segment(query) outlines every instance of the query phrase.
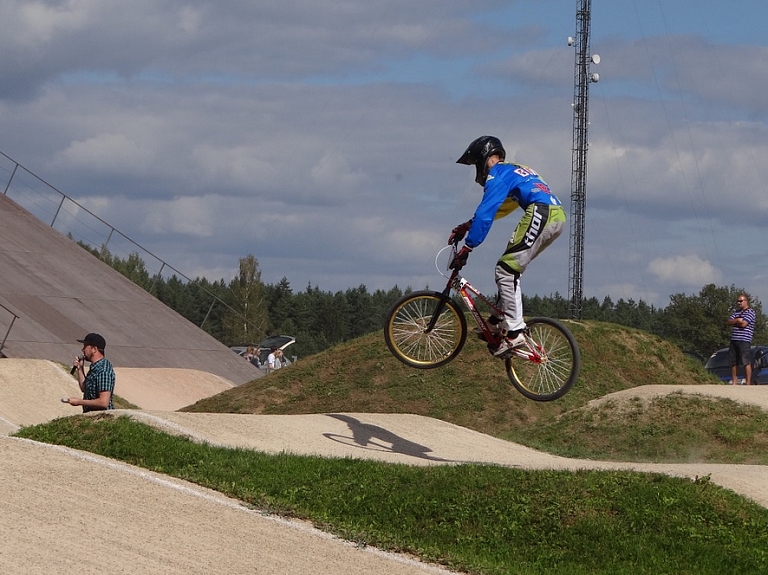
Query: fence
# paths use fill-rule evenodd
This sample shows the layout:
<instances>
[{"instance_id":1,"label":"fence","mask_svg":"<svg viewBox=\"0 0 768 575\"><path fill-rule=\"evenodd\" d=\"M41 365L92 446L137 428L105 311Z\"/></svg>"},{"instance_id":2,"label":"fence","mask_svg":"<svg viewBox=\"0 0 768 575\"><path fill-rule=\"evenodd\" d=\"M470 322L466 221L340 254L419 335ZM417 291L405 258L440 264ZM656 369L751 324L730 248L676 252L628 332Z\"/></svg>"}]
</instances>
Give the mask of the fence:
<instances>
[{"instance_id":1,"label":"fence","mask_svg":"<svg viewBox=\"0 0 768 575\"><path fill-rule=\"evenodd\" d=\"M173 275L182 282L192 283L191 279L161 258L139 244L70 197L5 154L0 151L0 174L7 174L3 194L42 221L49 224L53 228L76 241L100 250L102 259L108 253L124 259L135 253L143 260L150 277L167 279ZM215 305L219 304L242 317L245 322L255 328L256 332L263 331L263 326L255 326L215 294L198 285L194 284L211 299L209 308L199 327L203 328ZM8 310L14 317L0 347L1 352L13 324L18 317Z\"/></svg>"},{"instance_id":2,"label":"fence","mask_svg":"<svg viewBox=\"0 0 768 575\"><path fill-rule=\"evenodd\" d=\"M0 307L7 312L12 316L10 323L3 337L2 342L0 342L0 357L4 357L3 350L5 348L5 344L12 328L15 322L19 317L12 311L5 306L0 303Z\"/></svg>"}]
</instances>

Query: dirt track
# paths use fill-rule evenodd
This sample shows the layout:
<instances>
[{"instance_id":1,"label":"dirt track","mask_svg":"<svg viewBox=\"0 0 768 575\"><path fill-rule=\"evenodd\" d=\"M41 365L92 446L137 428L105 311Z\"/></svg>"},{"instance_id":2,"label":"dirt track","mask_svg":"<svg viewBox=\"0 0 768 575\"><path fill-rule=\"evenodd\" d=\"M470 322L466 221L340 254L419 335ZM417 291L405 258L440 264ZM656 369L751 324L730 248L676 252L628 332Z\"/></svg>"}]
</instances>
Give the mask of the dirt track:
<instances>
[{"instance_id":1,"label":"dirt track","mask_svg":"<svg viewBox=\"0 0 768 575\"><path fill-rule=\"evenodd\" d=\"M192 485L89 454L1 435L22 426L77 412L59 400L62 395L75 394L77 386L61 367L45 362L2 359L0 365L0 480L4 488L0 503L0 572L5 574L48 573L224 573L360 573L383 574L446 572L402 557L357 548L323 534L303 524L265 517L219 495ZM419 465L452 464L471 461L541 469L631 469L691 477L710 475L712 480L768 507L768 467L687 463L683 465L606 463L555 457L444 422L415 415L341 414L294 416L219 415L154 411L118 411L169 431L217 444L242 446L268 452L288 452L375 459ZM647 398L677 390L726 397L768 408L768 387L710 386L649 386L615 394L599 401ZM183 396L184 374L180 372L173 397ZM199 393L200 383L198 374L189 387ZM102 540L107 549L102 553L95 551ZM163 374L167 386L169 373Z\"/></svg>"}]
</instances>

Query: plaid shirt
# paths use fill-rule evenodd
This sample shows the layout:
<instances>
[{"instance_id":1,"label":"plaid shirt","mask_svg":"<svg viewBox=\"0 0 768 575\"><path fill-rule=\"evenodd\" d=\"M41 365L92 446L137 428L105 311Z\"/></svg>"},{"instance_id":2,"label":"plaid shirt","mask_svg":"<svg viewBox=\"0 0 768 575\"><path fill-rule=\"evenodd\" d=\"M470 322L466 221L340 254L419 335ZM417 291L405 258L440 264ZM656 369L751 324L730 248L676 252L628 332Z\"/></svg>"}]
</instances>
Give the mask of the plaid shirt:
<instances>
[{"instance_id":1,"label":"plaid shirt","mask_svg":"<svg viewBox=\"0 0 768 575\"><path fill-rule=\"evenodd\" d=\"M112 364L106 358L102 358L91 365L83 384L84 390L83 399L90 400L97 399L102 391L110 391L110 399L108 409L114 409L112 398L114 391L115 379L115 375ZM83 412L87 412L94 409L83 406Z\"/></svg>"}]
</instances>

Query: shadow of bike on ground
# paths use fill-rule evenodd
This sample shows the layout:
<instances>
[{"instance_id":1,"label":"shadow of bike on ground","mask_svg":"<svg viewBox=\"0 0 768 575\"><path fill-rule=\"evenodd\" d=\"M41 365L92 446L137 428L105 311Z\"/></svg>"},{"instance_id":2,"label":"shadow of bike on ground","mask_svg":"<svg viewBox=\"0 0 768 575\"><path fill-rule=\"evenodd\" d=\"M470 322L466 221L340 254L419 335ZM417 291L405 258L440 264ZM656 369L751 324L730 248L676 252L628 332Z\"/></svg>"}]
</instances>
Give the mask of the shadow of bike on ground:
<instances>
[{"instance_id":1,"label":"shadow of bike on ground","mask_svg":"<svg viewBox=\"0 0 768 575\"><path fill-rule=\"evenodd\" d=\"M395 453L435 462L454 463L454 461L429 455L432 449L401 437L384 428L375 425L363 423L353 417L342 414L328 414L328 416L346 423L352 433L352 437L331 433L323 433L324 437L337 442L359 448L376 451Z\"/></svg>"}]
</instances>

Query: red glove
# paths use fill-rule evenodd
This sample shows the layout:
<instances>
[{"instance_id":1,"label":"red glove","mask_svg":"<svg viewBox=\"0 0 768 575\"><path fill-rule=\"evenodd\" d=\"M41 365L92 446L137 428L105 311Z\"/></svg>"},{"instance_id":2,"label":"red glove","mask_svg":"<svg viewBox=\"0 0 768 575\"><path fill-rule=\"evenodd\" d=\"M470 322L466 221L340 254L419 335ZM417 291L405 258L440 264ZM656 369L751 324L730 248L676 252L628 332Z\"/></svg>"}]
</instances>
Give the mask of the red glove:
<instances>
[{"instance_id":1,"label":"red glove","mask_svg":"<svg viewBox=\"0 0 768 575\"><path fill-rule=\"evenodd\" d=\"M449 265L449 268L458 271L466 265L469 254L472 252L472 248L465 245L461 249L456 255L453 259Z\"/></svg>"},{"instance_id":2,"label":"red glove","mask_svg":"<svg viewBox=\"0 0 768 575\"><path fill-rule=\"evenodd\" d=\"M459 225L454 228L453 229L448 239L448 244L458 244L465 236L471 226L472 221L471 219Z\"/></svg>"}]
</instances>

